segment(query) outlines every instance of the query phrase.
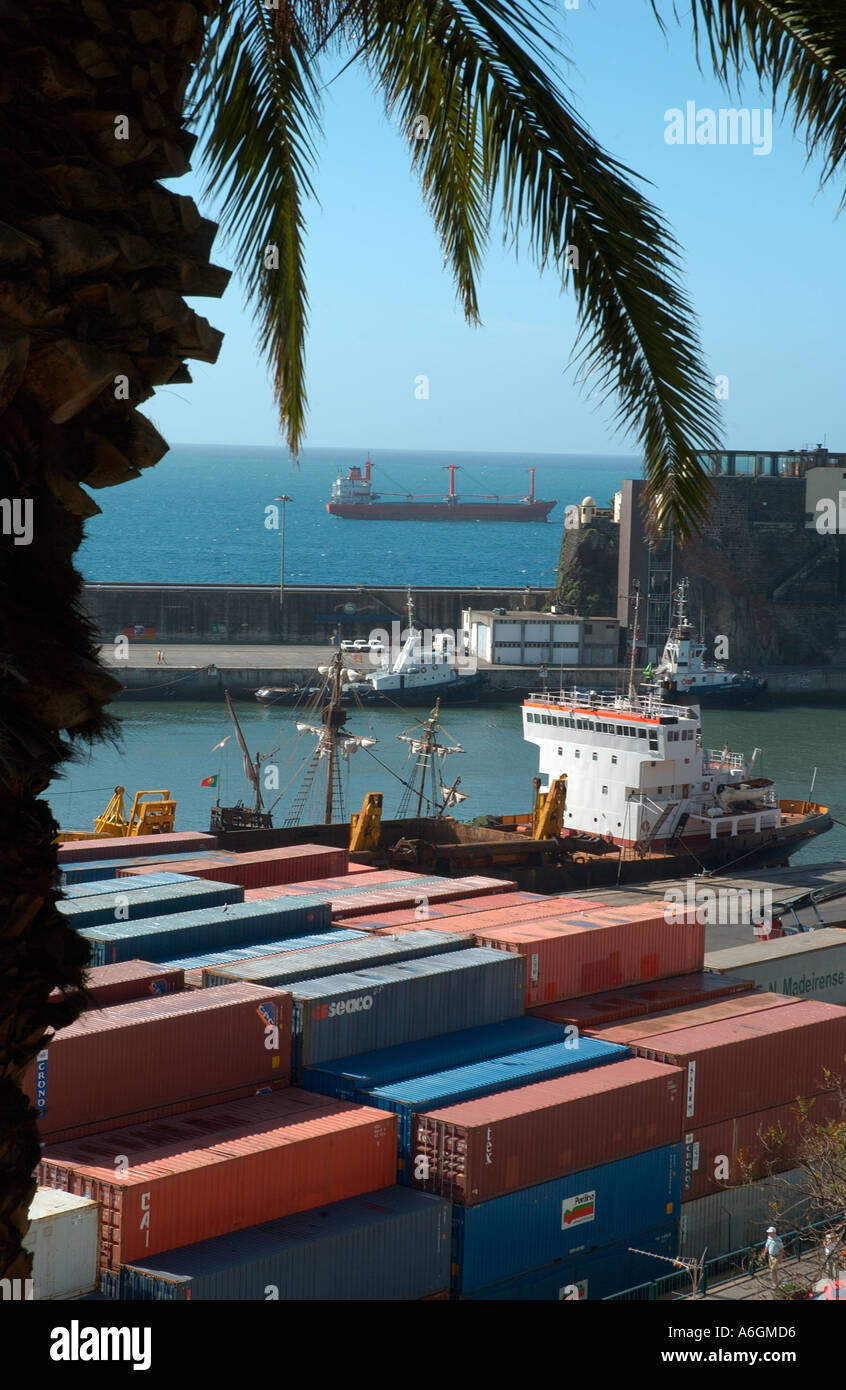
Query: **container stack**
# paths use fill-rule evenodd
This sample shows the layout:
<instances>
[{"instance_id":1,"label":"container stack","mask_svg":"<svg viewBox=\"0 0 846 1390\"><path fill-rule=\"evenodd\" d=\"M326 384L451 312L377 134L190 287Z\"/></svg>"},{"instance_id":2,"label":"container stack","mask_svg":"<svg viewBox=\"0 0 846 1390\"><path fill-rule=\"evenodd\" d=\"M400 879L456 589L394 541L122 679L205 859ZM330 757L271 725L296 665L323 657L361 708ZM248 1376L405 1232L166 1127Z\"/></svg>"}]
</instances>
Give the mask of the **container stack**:
<instances>
[{"instance_id":1,"label":"container stack","mask_svg":"<svg viewBox=\"0 0 846 1390\"><path fill-rule=\"evenodd\" d=\"M550 1300L606 1297L666 1271L653 1256L674 1256L707 1236L711 1252L756 1218L776 1172L794 1167L799 1136L794 1097L813 1097L817 1120L834 1113L823 1075L846 1055L846 1008L750 988L743 961L705 969L704 930L694 919L667 921L664 901L610 908L592 899L519 893L512 883L479 876L456 879L348 864L346 851L315 844L229 855L204 836L189 843L161 835L158 847L122 841L66 846L63 868L76 875L61 909L91 945L87 1010L44 1049L26 1080L44 1142L38 1180L47 1188L95 1198L100 1212L98 1268L106 1296L139 1299L241 1298L368 1299ZM740 1150L761 1168L732 1208ZM761 1133L786 1135L774 1164Z\"/></svg>"}]
</instances>

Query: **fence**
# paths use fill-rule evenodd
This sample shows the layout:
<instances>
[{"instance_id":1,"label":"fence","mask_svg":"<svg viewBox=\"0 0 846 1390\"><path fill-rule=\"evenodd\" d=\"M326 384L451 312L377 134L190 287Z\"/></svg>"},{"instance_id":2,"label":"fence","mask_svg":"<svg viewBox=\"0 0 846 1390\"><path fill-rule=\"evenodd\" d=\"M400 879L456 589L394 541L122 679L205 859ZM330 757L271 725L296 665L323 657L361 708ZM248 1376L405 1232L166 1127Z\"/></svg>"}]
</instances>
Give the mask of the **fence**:
<instances>
[{"instance_id":1,"label":"fence","mask_svg":"<svg viewBox=\"0 0 846 1390\"><path fill-rule=\"evenodd\" d=\"M705 1261L699 1288L699 1297L707 1296L709 1283L721 1283L732 1278L748 1277L755 1274L763 1243L759 1241L755 1244ZM688 1297L691 1289L691 1278L687 1270L680 1270L608 1297L602 1301L654 1301L675 1296ZM783 1237L786 1259L799 1257L812 1248L819 1247L822 1233L831 1228L832 1220L828 1218L800 1231L793 1231Z\"/></svg>"}]
</instances>

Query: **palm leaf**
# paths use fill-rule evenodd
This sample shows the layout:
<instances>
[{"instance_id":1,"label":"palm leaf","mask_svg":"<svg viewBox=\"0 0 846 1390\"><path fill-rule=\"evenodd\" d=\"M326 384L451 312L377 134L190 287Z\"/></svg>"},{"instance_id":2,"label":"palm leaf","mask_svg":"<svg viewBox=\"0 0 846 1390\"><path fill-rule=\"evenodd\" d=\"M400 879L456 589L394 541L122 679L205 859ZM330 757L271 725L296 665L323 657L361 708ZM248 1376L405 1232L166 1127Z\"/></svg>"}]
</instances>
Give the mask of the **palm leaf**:
<instances>
[{"instance_id":1,"label":"palm leaf","mask_svg":"<svg viewBox=\"0 0 846 1390\"><path fill-rule=\"evenodd\" d=\"M248 294L260 325L259 344L272 369L274 392L291 454L298 455L306 415L305 348L308 303L304 267L305 225L302 200L314 196L310 175L314 165L314 136L319 129L319 92L307 49L307 39L294 13L286 7L274 12L258 0L231 0L213 26L189 93L198 113L208 193L222 195L220 218L226 234L234 239Z\"/></svg>"},{"instance_id":2,"label":"palm leaf","mask_svg":"<svg viewBox=\"0 0 846 1390\"><path fill-rule=\"evenodd\" d=\"M794 133L803 131L809 155L822 157L822 185L841 169L846 158L846 5L822 0L691 0L691 15L698 54L706 42L715 73L727 88L736 88L745 71L750 68L761 86L770 88L774 104L782 95L786 106L792 108ZM662 23L656 0L652 6Z\"/></svg>"},{"instance_id":3,"label":"palm leaf","mask_svg":"<svg viewBox=\"0 0 846 1390\"><path fill-rule=\"evenodd\" d=\"M507 235L515 244L524 232L539 268L553 264L574 290L581 322L576 356L584 379L594 379L594 395L617 398L616 423L638 434L644 453L652 523L660 531L671 525L681 538L699 525L707 514L711 484L696 451L718 448L716 402L705 376L691 308L680 286L676 244L652 207L629 182L629 172L601 149L580 122L551 75L551 51L542 26L546 7L540 0L530 7L490 0L413 0L399 11L392 4L375 4L374 36L365 49L366 62L381 87L390 113L399 113L468 318L476 314L475 280L493 201L498 200ZM414 140L414 113L428 116L431 131L427 141ZM576 248L578 269L567 263Z\"/></svg>"}]
</instances>

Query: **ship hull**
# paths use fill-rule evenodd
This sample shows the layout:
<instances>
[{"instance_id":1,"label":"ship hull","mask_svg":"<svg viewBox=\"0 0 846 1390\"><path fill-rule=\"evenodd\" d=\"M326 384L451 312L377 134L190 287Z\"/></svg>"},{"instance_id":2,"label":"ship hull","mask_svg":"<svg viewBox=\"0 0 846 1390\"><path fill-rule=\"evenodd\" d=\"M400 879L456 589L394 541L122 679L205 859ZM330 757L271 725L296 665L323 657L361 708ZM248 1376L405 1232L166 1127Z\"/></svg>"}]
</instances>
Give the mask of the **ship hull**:
<instances>
[{"instance_id":1,"label":"ship hull","mask_svg":"<svg viewBox=\"0 0 846 1390\"><path fill-rule=\"evenodd\" d=\"M342 693L341 702L343 708L394 706L428 708L437 700L442 704L475 704L488 693L494 698L501 697L500 692L489 692L485 674L477 673L446 682L395 688L383 694L373 690L358 690L354 693ZM316 694L316 688L299 688L289 689L264 687L253 692L258 703L269 705L303 705Z\"/></svg>"},{"instance_id":2,"label":"ship hull","mask_svg":"<svg viewBox=\"0 0 846 1390\"><path fill-rule=\"evenodd\" d=\"M703 708L739 708L748 707L758 702L768 689L765 681L754 678L736 683L709 686L703 685L687 690L673 690L665 687L661 687L661 697L671 704L698 705Z\"/></svg>"},{"instance_id":3,"label":"ship hull","mask_svg":"<svg viewBox=\"0 0 846 1390\"><path fill-rule=\"evenodd\" d=\"M326 503L328 514L344 519L378 521L525 522L544 522L556 505L555 501L470 503L426 502L409 501L408 503Z\"/></svg>"}]
</instances>

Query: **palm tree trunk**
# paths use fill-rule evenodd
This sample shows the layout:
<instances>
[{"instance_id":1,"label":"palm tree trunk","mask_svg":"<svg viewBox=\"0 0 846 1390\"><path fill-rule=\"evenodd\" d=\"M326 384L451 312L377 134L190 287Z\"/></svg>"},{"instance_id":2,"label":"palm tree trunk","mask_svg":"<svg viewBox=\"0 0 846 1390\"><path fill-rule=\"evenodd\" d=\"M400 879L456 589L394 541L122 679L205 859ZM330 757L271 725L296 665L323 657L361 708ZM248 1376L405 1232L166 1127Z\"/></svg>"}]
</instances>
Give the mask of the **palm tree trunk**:
<instances>
[{"instance_id":1,"label":"palm tree trunk","mask_svg":"<svg viewBox=\"0 0 846 1390\"><path fill-rule=\"evenodd\" d=\"M200 217L192 201L163 188L156 180L185 172L194 139L183 126L185 88L217 0L181 0L125 6L114 0L36 0L29 6L5 7L0 42L4 79L0 87L0 179L5 191L0 237L0 692L0 1278L29 1278L31 1257L22 1246L40 1151L36 1116L20 1085L51 1027L67 1025L80 1011L87 946L56 911L56 826L42 793L78 743L109 736L115 728L105 709L119 685L98 663L97 634L78 606L82 580L72 564L86 518L100 511L81 484L97 489L130 480L161 457L168 447L137 407L165 382L190 381L184 358L215 361L222 337L186 305L181 295L220 295L229 275L207 260L216 227ZM65 992L60 1004L49 1000L56 987Z\"/></svg>"}]
</instances>

